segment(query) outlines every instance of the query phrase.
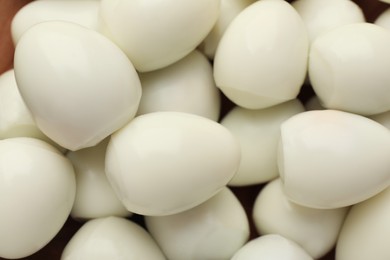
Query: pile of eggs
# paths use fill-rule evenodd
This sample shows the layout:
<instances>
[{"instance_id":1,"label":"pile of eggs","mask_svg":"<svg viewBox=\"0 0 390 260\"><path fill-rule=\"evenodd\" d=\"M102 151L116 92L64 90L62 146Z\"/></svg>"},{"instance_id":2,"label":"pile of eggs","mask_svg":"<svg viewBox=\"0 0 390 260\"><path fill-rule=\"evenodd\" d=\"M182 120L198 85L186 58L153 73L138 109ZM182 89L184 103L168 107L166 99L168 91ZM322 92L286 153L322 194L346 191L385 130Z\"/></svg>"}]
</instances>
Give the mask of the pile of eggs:
<instances>
[{"instance_id":1,"label":"pile of eggs","mask_svg":"<svg viewBox=\"0 0 390 260\"><path fill-rule=\"evenodd\" d=\"M390 9L382 13L374 23L367 23L360 7L351 0L240 0L171 0L167 1L121 0L36 0L24 6L12 20L12 37L15 47L13 68L0 75L0 259L18 259L39 253L62 230L69 217L81 224L61 252L61 259L162 259L305 260L327 258L334 248L336 260L389 260L390 217ZM254 187L257 193L252 206L236 195ZM314 94L305 104L297 96L310 85Z\"/></svg>"}]
</instances>

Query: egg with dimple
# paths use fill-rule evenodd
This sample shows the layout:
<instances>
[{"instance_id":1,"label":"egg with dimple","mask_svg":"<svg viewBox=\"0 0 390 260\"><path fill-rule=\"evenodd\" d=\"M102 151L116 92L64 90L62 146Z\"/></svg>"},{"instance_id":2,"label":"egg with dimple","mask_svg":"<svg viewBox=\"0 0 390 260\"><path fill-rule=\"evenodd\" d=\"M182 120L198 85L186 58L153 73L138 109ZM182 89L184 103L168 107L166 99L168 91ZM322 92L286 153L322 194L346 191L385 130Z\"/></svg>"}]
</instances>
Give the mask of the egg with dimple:
<instances>
[{"instance_id":1,"label":"egg with dimple","mask_svg":"<svg viewBox=\"0 0 390 260\"><path fill-rule=\"evenodd\" d=\"M314 90L324 107L331 109L335 109L363 115L371 115L381 113L390 110L390 73L387 71L390 66L390 31L374 24L368 23L355 23L338 27L319 36L312 44L310 49L309 66L309 76Z\"/></svg>"},{"instance_id":2,"label":"egg with dimple","mask_svg":"<svg viewBox=\"0 0 390 260\"><path fill-rule=\"evenodd\" d=\"M98 12L99 2L94 0L71 1L63 0L57 0L55 1L32 1L19 10L13 19L11 25L11 32L13 41L15 45L18 41L24 32L34 25L46 21L66 21L73 22L94 30L98 30Z\"/></svg>"},{"instance_id":3,"label":"egg with dimple","mask_svg":"<svg viewBox=\"0 0 390 260\"><path fill-rule=\"evenodd\" d=\"M292 117L283 123L281 127L281 136L278 157L278 166L285 193L289 199L298 204L309 207L327 209L353 205L369 198L384 190L390 183L390 132L386 127L370 119L359 115L335 110L315 110L301 113Z\"/></svg>"},{"instance_id":4,"label":"egg with dimple","mask_svg":"<svg viewBox=\"0 0 390 260\"><path fill-rule=\"evenodd\" d=\"M260 109L281 103L296 98L304 81L306 73L309 42L305 26L301 18L292 6L284 0L264 0L258 1L244 9L229 25L219 43L214 60L214 77L217 85L226 96L239 106L250 109Z\"/></svg>"},{"instance_id":5,"label":"egg with dimple","mask_svg":"<svg viewBox=\"0 0 390 260\"><path fill-rule=\"evenodd\" d=\"M9 258L20 258L28 256L43 248L60 230L69 216L75 198L76 186L74 172L71 164L57 149L43 141L37 139L24 137L4 139L0 141L0 253L0 257Z\"/></svg>"},{"instance_id":6,"label":"egg with dimple","mask_svg":"<svg viewBox=\"0 0 390 260\"><path fill-rule=\"evenodd\" d=\"M94 260L121 259L132 260L148 259L153 260L164 260L166 259L160 249L150 235L142 227L127 219L112 216L110 217L93 219L85 223L73 236L64 249L61 256L61 260L79 260L83 259Z\"/></svg>"},{"instance_id":7,"label":"egg with dimple","mask_svg":"<svg viewBox=\"0 0 390 260\"><path fill-rule=\"evenodd\" d=\"M137 117L124 127L112 135L106 151L106 173L110 182L121 201L129 211L144 215L167 215L181 212L196 206L210 198L223 188L236 173L240 159L240 147L234 136L223 126L209 119L192 114L177 112L154 112Z\"/></svg>"},{"instance_id":8,"label":"egg with dimple","mask_svg":"<svg viewBox=\"0 0 390 260\"><path fill-rule=\"evenodd\" d=\"M220 105L220 98L219 91L215 85L211 65L205 56L198 51L193 51L183 59L173 64L162 69L146 73L140 73L140 77L142 88L142 96L137 115L160 111L176 111L196 114L216 121L219 119Z\"/></svg>"},{"instance_id":9,"label":"egg with dimple","mask_svg":"<svg viewBox=\"0 0 390 260\"><path fill-rule=\"evenodd\" d=\"M257 260L261 259L268 260L314 260L304 249L302 249L299 245L292 241L282 236L275 234L271 234L269 235L264 235L250 241L246 244L239 250L235 253L231 260Z\"/></svg>"},{"instance_id":10,"label":"egg with dimple","mask_svg":"<svg viewBox=\"0 0 390 260\"><path fill-rule=\"evenodd\" d=\"M141 96L141 87L139 78L132 64L124 53L113 43L105 37L94 31L73 23L57 21L38 23L24 33L16 46L14 66L16 79L20 93L40 130L57 143L70 150L76 150L96 145L106 137L123 126L135 116Z\"/></svg>"},{"instance_id":11,"label":"egg with dimple","mask_svg":"<svg viewBox=\"0 0 390 260\"><path fill-rule=\"evenodd\" d=\"M163 251L169 260L193 259L230 259L235 252L246 243L249 237L249 223L243 207L233 193L228 188L224 188L214 196L205 202L196 207L180 213L166 216L145 216L146 227Z\"/></svg>"},{"instance_id":12,"label":"egg with dimple","mask_svg":"<svg viewBox=\"0 0 390 260\"><path fill-rule=\"evenodd\" d=\"M214 25L218 17L219 13L220 0L176 0L154 1L134 0L130 1L126 0L102 0L100 8L101 32L111 38L128 56L138 71L145 72L163 68L183 58L197 47L207 35Z\"/></svg>"}]
</instances>

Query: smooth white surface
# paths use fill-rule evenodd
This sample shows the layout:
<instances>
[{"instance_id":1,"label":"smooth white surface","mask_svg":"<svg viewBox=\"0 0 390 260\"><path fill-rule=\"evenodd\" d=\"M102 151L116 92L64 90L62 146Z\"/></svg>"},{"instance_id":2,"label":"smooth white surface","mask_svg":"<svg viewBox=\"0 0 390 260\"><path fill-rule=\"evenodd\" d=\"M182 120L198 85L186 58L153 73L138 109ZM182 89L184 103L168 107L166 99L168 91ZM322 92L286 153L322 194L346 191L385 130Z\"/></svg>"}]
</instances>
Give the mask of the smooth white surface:
<instances>
[{"instance_id":1,"label":"smooth white surface","mask_svg":"<svg viewBox=\"0 0 390 260\"><path fill-rule=\"evenodd\" d=\"M334 208L348 206L362 201L377 194L388 186L390 182L390 131L380 124L368 118L354 114L335 110L316 110L302 113L292 117L283 123L281 127L281 139L278 157L278 165L285 192L289 199L301 205L316 208Z\"/></svg>"},{"instance_id":2,"label":"smooth white surface","mask_svg":"<svg viewBox=\"0 0 390 260\"><path fill-rule=\"evenodd\" d=\"M294 242L283 237L275 234L261 236L250 241L235 254L231 260L260 260L258 259L267 260L312 260L313 258L308 255L301 247Z\"/></svg>"},{"instance_id":3,"label":"smooth white surface","mask_svg":"<svg viewBox=\"0 0 390 260\"><path fill-rule=\"evenodd\" d=\"M0 75L0 139L4 139L14 137L30 137L39 139L49 143L59 149L63 153L67 151L65 149L46 136L37 126L33 119L31 113L26 106L21 96L15 79L14 70L12 69Z\"/></svg>"},{"instance_id":4,"label":"smooth white surface","mask_svg":"<svg viewBox=\"0 0 390 260\"><path fill-rule=\"evenodd\" d=\"M243 10L248 6L257 0L220 0L220 6L219 15L217 20L213 28L201 44L199 48L205 55L211 59L213 59L218 45L220 40L224 33L226 29L233 19Z\"/></svg>"},{"instance_id":5,"label":"smooth white surface","mask_svg":"<svg viewBox=\"0 0 390 260\"><path fill-rule=\"evenodd\" d=\"M388 8L379 15L374 22L375 24L380 26L386 29L390 30L390 8Z\"/></svg>"},{"instance_id":6,"label":"smooth white surface","mask_svg":"<svg viewBox=\"0 0 390 260\"><path fill-rule=\"evenodd\" d=\"M371 118L373 120L374 120L383 125L390 130L390 111L385 112L368 117Z\"/></svg>"},{"instance_id":7,"label":"smooth white surface","mask_svg":"<svg viewBox=\"0 0 390 260\"><path fill-rule=\"evenodd\" d=\"M305 23L307 28L309 38L311 42L320 35L328 31L347 24L365 22L365 18L362 10L357 4L350 0L297 0L291 3L300 15Z\"/></svg>"},{"instance_id":8,"label":"smooth white surface","mask_svg":"<svg viewBox=\"0 0 390 260\"><path fill-rule=\"evenodd\" d=\"M15 46L23 33L32 26L38 23L46 21L66 21L75 23L86 27L90 29L97 30L98 28L98 15L99 1L75 1L63 0L49 1L32 1L19 10L12 20L11 31L12 38Z\"/></svg>"},{"instance_id":9,"label":"smooth white surface","mask_svg":"<svg viewBox=\"0 0 390 260\"><path fill-rule=\"evenodd\" d=\"M18 137L0 140L0 242L0 257L9 258L20 258L28 256L36 252L46 245L59 231L67 219L73 205L76 189L75 177L71 163L54 147L38 139Z\"/></svg>"},{"instance_id":10,"label":"smooth white surface","mask_svg":"<svg viewBox=\"0 0 390 260\"><path fill-rule=\"evenodd\" d=\"M305 26L301 18L292 6L283 0L262 0L254 3L237 15L226 30L218 46L214 61L214 76L217 85L228 98L238 105L250 109L258 109L267 107L290 100L296 97L305 79L308 53L308 40Z\"/></svg>"},{"instance_id":11,"label":"smooth white surface","mask_svg":"<svg viewBox=\"0 0 390 260\"><path fill-rule=\"evenodd\" d=\"M16 46L14 64L16 79L20 92L41 131L60 145L71 150L76 150L95 145L109 135L127 123L135 115L141 96L141 88L138 76L133 66L124 53L114 44L106 38L98 33L75 24L66 22L44 22L34 26L25 33Z\"/></svg>"},{"instance_id":12,"label":"smooth white surface","mask_svg":"<svg viewBox=\"0 0 390 260\"><path fill-rule=\"evenodd\" d=\"M336 260L364 260L368 259L385 260L390 259L390 254L388 241L390 241L390 188L388 188L376 196L352 207L345 221L336 248Z\"/></svg>"},{"instance_id":13,"label":"smooth white surface","mask_svg":"<svg viewBox=\"0 0 390 260\"><path fill-rule=\"evenodd\" d=\"M107 144L109 139L105 139L98 145L90 148L86 148L78 151L67 153L67 157L72 163L74 167L76 175L77 192L74 204L71 213L71 217L78 219L88 219L111 216L126 217L132 215L123 205L117 197L106 176L104 163Z\"/></svg>"},{"instance_id":14,"label":"smooth white surface","mask_svg":"<svg viewBox=\"0 0 390 260\"><path fill-rule=\"evenodd\" d=\"M200 205L184 212L168 216L150 217L146 216L145 220L147 228L168 259L172 260L195 259L230 259L235 252L245 244L249 237L249 225L247 217L243 207L233 193L227 188L223 188L219 193Z\"/></svg>"},{"instance_id":15,"label":"smooth white surface","mask_svg":"<svg viewBox=\"0 0 390 260\"><path fill-rule=\"evenodd\" d=\"M277 151L280 134L280 124L292 116L305 110L299 100L295 99L279 105L264 109L258 110L250 110L238 107L234 108L222 119L221 124L231 131L239 141L241 148L241 160L239 168L236 174L228 184L232 186L242 186L263 183L278 177L279 173L277 167Z\"/></svg>"},{"instance_id":16,"label":"smooth white surface","mask_svg":"<svg viewBox=\"0 0 390 260\"><path fill-rule=\"evenodd\" d=\"M279 234L295 242L301 246L315 259L319 259L331 250L335 245L345 217L347 213L348 208L341 208L326 210L303 207L294 203L289 201L283 191L282 183L280 179L276 179L265 186L256 198L253 208L253 218L255 226L259 234Z\"/></svg>"},{"instance_id":17,"label":"smooth white surface","mask_svg":"<svg viewBox=\"0 0 390 260\"><path fill-rule=\"evenodd\" d=\"M384 112L390 110L390 73L387 71L390 66L390 31L374 24L364 23L358 23L342 26L323 34L314 41L311 46L309 64L309 76L314 90L324 106L328 108L341 110L364 115L370 115Z\"/></svg>"},{"instance_id":18,"label":"smooth white surface","mask_svg":"<svg viewBox=\"0 0 390 260\"><path fill-rule=\"evenodd\" d=\"M9 70L0 76L0 139L2 139L21 136L39 138L37 139L47 138L38 128L35 123L30 112L27 108L25 104L20 95L16 82L14 72L13 70Z\"/></svg>"},{"instance_id":19,"label":"smooth white surface","mask_svg":"<svg viewBox=\"0 0 390 260\"><path fill-rule=\"evenodd\" d=\"M156 112L137 117L122 129L112 135L106 153L106 173L111 184L124 205L130 211L145 215L167 215L177 213L195 207L211 197L224 187L237 171L240 159L240 148L238 142L228 130L219 124L211 120L191 114L175 112Z\"/></svg>"},{"instance_id":20,"label":"smooth white surface","mask_svg":"<svg viewBox=\"0 0 390 260\"><path fill-rule=\"evenodd\" d=\"M165 111L174 111L191 113L206 117L215 121L219 120L220 104L219 90L215 86L212 69L211 65L205 56L198 51L193 51L183 59L169 66L162 69L147 73L140 74L140 78L142 87L142 96L137 115L140 115L152 112Z\"/></svg>"},{"instance_id":21,"label":"smooth white surface","mask_svg":"<svg viewBox=\"0 0 390 260\"><path fill-rule=\"evenodd\" d=\"M165 258L161 251L148 233L143 228L132 222L126 219L117 217L108 217L91 220L84 224L75 234L66 246L61 256L61 260L106 260L110 259L121 260L138 260L142 259L155 260L164 260Z\"/></svg>"},{"instance_id":22,"label":"smooth white surface","mask_svg":"<svg viewBox=\"0 0 390 260\"><path fill-rule=\"evenodd\" d=\"M102 0L100 9L102 32L116 42L127 55L138 71L143 72L159 69L169 65L179 60L188 54L196 48L208 34L214 25L219 15L219 10L220 0L176 0L154 1L135 0L131 1L125 0Z\"/></svg>"}]
</instances>

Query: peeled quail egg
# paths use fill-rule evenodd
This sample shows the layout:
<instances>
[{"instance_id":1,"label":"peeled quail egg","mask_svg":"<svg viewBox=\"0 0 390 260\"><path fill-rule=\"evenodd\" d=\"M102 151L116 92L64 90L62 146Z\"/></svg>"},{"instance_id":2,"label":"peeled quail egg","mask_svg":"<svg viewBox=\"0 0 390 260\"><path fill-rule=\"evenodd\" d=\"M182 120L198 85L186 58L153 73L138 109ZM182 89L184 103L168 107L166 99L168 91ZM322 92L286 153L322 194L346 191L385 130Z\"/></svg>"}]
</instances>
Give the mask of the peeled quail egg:
<instances>
[{"instance_id":1,"label":"peeled quail egg","mask_svg":"<svg viewBox=\"0 0 390 260\"><path fill-rule=\"evenodd\" d=\"M76 24L67 22L54 21L38 23L23 34L16 47L15 54L15 75L20 93L33 116L40 130L60 145L71 150L75 150L96 145L106 137L124 125L135 116L141 96L141 85L137 74L133 66L124 53L112 42L98 33Z\"/></svg>"},{"instance_id":2,"label":"peeled quail egg","mask_svg":"<svg viewBox=\"0 0 390 260\"><path fill-rule=\"evenodd\" d=\"M155 112L136 117L127 125L112 135L106 151L106 172L109 180L118 196L129 211L145 215L167 215L177 213L195 207L213 196L225 186L237 171L240 159L240 147L233 135L223 126L209 119L191 114L176 112Z\"/></svg>"},{"instance_id":3,"label":"peeled quail egg","mask_svg":"<svg viewBox=\"0 0 390 260\"><path fill-rule=\"evenodd\" d=\"M214 77L217 85L226 96L239 106L250 109L260 109L281 103L296 98L303 83L306 75L308 51L309 43L305 26L301 18L292 6L284 0L263 0L258 1L244 9L241 13L237 15L226 30L218 46L214 61Z\"/></svg>"},{"instance_id":4,"label":"peeled quail egg","mask_svg":"<svg viewBox=\"0 0 390 260\"><path fill-rule=\"evenodd\" d=\"M304 206L316 208L332 208L343 207L358 203L381 192L390 184L390 132L386 127L370 119L359 115L335 110L315 110L301 113L292 117L284 122L281 127L281 138L278 156L278 166L285 193L289 199Z\"/></svg>"}]
</instances>

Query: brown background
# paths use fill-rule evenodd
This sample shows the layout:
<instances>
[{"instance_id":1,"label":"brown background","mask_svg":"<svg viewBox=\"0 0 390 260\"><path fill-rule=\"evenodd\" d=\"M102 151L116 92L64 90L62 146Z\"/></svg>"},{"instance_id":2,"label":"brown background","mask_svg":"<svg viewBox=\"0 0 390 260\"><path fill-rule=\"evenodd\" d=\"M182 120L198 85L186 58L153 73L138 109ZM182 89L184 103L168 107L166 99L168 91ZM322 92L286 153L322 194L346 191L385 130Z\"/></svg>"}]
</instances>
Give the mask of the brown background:
<instances>
[{"instance_id":1,"label":"brown background","mask_svg":"<svg viewBox=\"0 0 390 260\"><path fill-rule=\"evenodd\" d=\"M10 36L10 23L15 13L24 5L32 0L0 0L0 73L12 68L14 50ZM82 224L69 218L60 232L45 248L33 255L22 259L39 260L49 259L53 260L60 259L61 252L66 244L72 236ZM251 187L239 188L233 188L233 190L243 204L248 215L251 216L253 202L263 185L256 185ZM371 22L384 10L390 6L377 0L354 0L360 6L361 6L365 14L367 21ZM306 85L302 90L299 97L304 100L313 93ZM232 106L232 104L224 98L222 113L226 113ZM332 251L321 260L334 260L334 251ZM135 215L131 219L143 225L142 217ZM251 238L258 236L251 222Z\"/></svg>"}]
</instances>

